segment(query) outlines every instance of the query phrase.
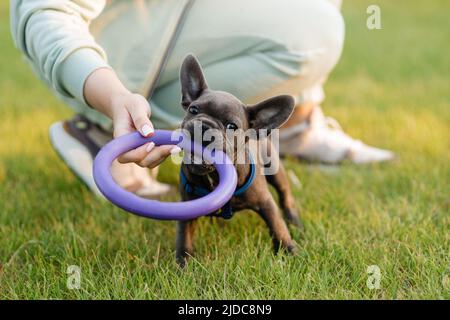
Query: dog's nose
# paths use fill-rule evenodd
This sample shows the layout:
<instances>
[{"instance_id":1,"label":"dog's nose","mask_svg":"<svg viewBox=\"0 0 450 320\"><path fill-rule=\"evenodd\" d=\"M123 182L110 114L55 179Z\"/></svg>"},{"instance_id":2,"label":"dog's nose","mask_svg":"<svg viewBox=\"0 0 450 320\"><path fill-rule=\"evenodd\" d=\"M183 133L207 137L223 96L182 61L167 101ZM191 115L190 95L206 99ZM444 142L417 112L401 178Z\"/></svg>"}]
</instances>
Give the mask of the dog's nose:
<instances>
[{"instance_id":1,"label":"dog's nose","mask_svg":"<svg viewBox=\"0 0 450 320\"><path fill-rule=\"evenodd\" d=\"M216 125L209 120L207 119L195 119L197 120L191 122L185 127L191 136L191 139L197 142L202 144L206 143L210 143L211 141L211 136L213 137L217 135L213 132L207 132L210 130L216 130ZM212 140L215 140L214 137Z\"/></svg>"},{"instance_id":2,"label":"dog's nose","mask_svg":"<svg viewBox=\"0 0 450 320\"><path fill-rule=\"evenodd\" d=\"M203 135L209 130L213 128L207 123L203 122L202 122L201 125L202 135Z\"/></svg>"},{"instance_id":3,"label":"dog's nose","mask_svg":"<svg viewBox=\"0 0 450 320\"><path fill-rule=\"evenodd\" d=\"M210 121L206 119L199 119L194 121L188 126L188 130L189 130L191 134L197 134L201 133L202 137L208 130L214 129L215 127L215 125Z\"/></svg>"}]
</instances>

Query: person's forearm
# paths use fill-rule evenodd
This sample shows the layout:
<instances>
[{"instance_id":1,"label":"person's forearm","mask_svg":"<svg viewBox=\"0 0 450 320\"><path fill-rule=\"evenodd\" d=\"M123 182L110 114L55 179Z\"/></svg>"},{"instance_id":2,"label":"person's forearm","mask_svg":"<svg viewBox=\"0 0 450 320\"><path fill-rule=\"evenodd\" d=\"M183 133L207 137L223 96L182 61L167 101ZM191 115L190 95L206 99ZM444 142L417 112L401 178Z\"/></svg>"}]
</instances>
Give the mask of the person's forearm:
<instances>
[{"instance_id":1,"label":"person's forearm","mask_svg":"<svg viewBox=\"0 0 450 320\"><path fill-rule=\"evenodd\" d=\"M90 74L86 80L84 86L84 97L88 104L93 108L111 118L113 118L113 112L112 108L114 99L121 95L130 94L130 92L121 82L113 70L108 68L99 68Z\"/></svg>"},{"instance_id":2,"label":"person's forearm","mask_svg":"<svg viewBox=\"0 0 450 320\"><path fill-rule=\"evenodd\" d=\"M36 0L32 1L24 0L13 0L10 7L11 19L11 31L16 47L21 50L47 85L63 96L75 99L84 104L83 85L89 74L99 68L108 66L105 52L97 43L89 31L88 24L101 13L105 5L105 0L86 0L68 1Z\"/></svg>"},{"instance_id":3,"label":"person's forearm","mask_svg":"<svg viewBox=\"0 0 450 320\"><path fill-rule=\"evenodd\" d=\"M109 68L100 68L93 71L87 78L84 84L83 91L84 98L90 106L113 120L114 137L118 137L137 129L143 136L147 137L154 133L153 125L150 120L150 106L147 100L139 94L130 92L121 82L113 70Z\"/></svg>"}]
</instances>

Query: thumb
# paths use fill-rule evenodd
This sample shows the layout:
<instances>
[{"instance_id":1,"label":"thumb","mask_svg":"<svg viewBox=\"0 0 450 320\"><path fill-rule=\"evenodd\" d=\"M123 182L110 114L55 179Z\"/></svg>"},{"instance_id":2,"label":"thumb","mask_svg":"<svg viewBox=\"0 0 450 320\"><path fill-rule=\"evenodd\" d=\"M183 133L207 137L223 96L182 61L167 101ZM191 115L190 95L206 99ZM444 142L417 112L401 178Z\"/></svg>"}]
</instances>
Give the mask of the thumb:
<instances>
[{"instance_id":1,"label":"thumb","mask_svg":"<svg viewBox=\"0 0 450 320\"><path fill-rule=\"evenodd\" d=\"M131 125L130 116L128 111L124 108L116 112L113 117L113 126L114 130L113 134L115 138L119 137L126 134L133 132L134 130Z\"/></svg>"},{"instance_id":2,"label":"thumb","mask_svg":"<svg viewBox=\"0 0 450 320\"><path fill-rule=\"evenodd\" d=\"M151 136L154 132L154 128L149 118L150 114L150 106L148 102L144 97L136 95L134 103L128 108L134 127L140 132L142 136L147 137Z\"/></svg>"}]
</instances>

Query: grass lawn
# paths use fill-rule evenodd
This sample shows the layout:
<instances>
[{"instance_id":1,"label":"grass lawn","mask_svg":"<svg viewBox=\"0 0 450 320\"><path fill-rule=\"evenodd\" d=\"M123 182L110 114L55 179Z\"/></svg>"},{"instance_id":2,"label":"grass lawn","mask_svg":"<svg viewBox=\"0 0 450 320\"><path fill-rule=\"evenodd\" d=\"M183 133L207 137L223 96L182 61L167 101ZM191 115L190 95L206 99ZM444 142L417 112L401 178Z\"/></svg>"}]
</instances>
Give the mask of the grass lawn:
<instances>
[{"instance_id":1,"label":"grass lawn","mask_svg":"<svg viewBox=\"0 0 450 320\"><path fill-rule=\"evenodd\" d=\"M394 150L399 159L389 164L358 167L350 164L328 168L286 160L287 168L297 174L302 183L294 187L306 229L305 237L292 229L293 236L302 248L297 257L273 256L267 228L255 214L240 213L223 227L207 219L201 221L196 242L196 255L185 271L178 268L174 258L175 223L154 221L135 217L97 199L74 177L51 149L46 131L52 122L71 116L71 111L54 98L36 78L14 48L10 39L7 1L1 1L0 9L0 299L19 298L34 299L64 298L227 299L244 298L297 299L310 298L333 299L373 299L450 298L450 221L449 216L450 186L450 26L449 21L450 1L375 1L382 10L382 30L367 30L366 25L366 7L374 1L344 1L343 11L347 26L346 44L342 59L326 85L327 97L324 108L328 114L338 119L349 133L369 143ZM78 265L81 269L81 289L69 290L66 285L68 265ZM366 284L369 265L378 265L381 271L380 289L370 290ZM165 163L161 172L161 180L177 184L177 173L172 163Z\"/></svg>"}]
</instances>

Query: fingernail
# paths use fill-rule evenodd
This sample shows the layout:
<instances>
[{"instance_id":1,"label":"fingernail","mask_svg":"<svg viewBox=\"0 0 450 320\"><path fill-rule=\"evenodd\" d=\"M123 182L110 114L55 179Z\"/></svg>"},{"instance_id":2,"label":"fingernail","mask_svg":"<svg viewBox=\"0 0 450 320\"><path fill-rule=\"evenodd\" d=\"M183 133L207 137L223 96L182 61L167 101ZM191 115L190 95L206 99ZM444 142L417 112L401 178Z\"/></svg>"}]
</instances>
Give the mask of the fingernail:
<instances>
[{"instance_id":1,"label":"fingernail","mask_svg":"<svg viewBox=\"0 0 450 320\"><path fill-rule=\"evenodd\" d=\"M147 124L143 126L141 130L142 130L143 135L146 137L154 132L154 129L149 125Z\"/></svg>"},{"instance_id":2,"label":"fingernail","mask_svg":"<svg viewBox=\"0 0 450 320\"><path fill-rule=\"evenodd\" d=\"M170 150L170 154L177 154L181 152L182 150L180 147L176 146Z\"/></svg>"},{"instance_id":3,"label":"fingernail","mask_svg":"<svg viewBox=\"0 0 450 320\"><path fill-rule=\"evenodd\" d=\"M146 152L150 152L155 146L155 143L154 142L150 142L147 146L146 148Z\"/></svg>"}]
</instances>

